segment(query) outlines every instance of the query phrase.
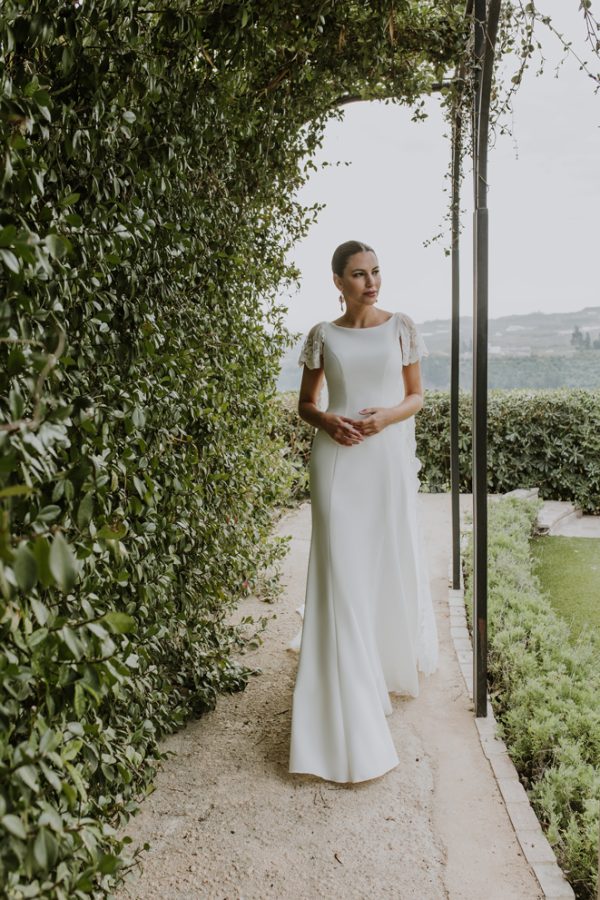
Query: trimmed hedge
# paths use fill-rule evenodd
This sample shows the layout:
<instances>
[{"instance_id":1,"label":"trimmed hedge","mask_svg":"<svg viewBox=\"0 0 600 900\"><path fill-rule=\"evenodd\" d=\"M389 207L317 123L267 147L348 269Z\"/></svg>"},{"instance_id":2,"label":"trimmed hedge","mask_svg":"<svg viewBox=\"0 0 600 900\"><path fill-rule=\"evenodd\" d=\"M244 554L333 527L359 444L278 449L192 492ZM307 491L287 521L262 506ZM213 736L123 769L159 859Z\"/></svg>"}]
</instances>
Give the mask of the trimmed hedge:
<instances>
[{"instance_id":1,"label":"trimmed hedge","mask_svg":"<svg viewBox=\"0 0 600 900\"><path fill-rule=\"evenodd\" d=\"M562 389L549 391L490 391L488 409L488 490L492 493L504 493L520 487L539 486L539 496L544 499L568 500L577 504L587 513L600 514L600 391ZM448 392L425 391L425 404L416 416L417 453L423 465L419 475L422 490L433 492L450 491L449 427L450 423L450 398ZM314 429L297 416L297 391L277 395L283 410L280 416L279 432L303 465L307 461ZM461 391L459 398L460 491L470 493L472 489L470 464L471 452L471 394ZM303 484L295 489L307 496L307 485Z\"/></svg>"},{"instance_id":2,"label":"trimmed hedge","mask_svg":"<svg viewBox=\"0 0 600 900\"><path fill-rule=\"evenodd\" d=\"M566 500L574 502L590 515L600 513L600 392L565 388L554 390L532 390L490 391L488 401L488 490L492 493L504 493L516 488L538 486L541 499ZM426 392L425 405L416 418L416 433L419 456L423 463L420 478L430 491L450 490L449 432L450 412L449 392ZM472 492L470 467L472 414L470 393L460 392L459 404L460 492Z\"/></svg>"},{"instance_id":3,"label":"trimmed hedge","mask_svg":"<svg viewBox=\"0 0 600 900\"><path fill-rule=\"evenodd\" d=\"M579 900L596 899L600 802L600 642L589 633L574 640L566 621L559 617L542 591L536 575L529 540L541 501L503 498L489 502L488 560L488 669L489 695L501 732L534 808L561 865ZM463 561L465 578L465 602L471 634L473 629L472 594L472 537L469 533Z\"/></svg>"}]
</instances>

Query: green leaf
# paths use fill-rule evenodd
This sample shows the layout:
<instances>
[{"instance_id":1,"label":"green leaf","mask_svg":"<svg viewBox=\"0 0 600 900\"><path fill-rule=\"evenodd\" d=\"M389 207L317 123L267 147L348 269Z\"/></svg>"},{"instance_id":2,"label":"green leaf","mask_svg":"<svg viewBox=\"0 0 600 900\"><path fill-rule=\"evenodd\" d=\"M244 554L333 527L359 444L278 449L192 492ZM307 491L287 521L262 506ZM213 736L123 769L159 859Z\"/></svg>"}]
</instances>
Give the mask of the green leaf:
<instances>
[{"instance_id":1,"label":"green leaf","mask_svg":"<svg viewBox=\"0 0 600 900\"><path fill-rule=\"evenodd\" d=\"M13 225L8 225L0 229L0 247L7 247L12 244L13 244L17 234L17 228Z\"/></svg>"},{"instance_id":2,"label":"green leaf","mask_svg":"<svg viewBox=\"0 0 600 900\"><path fill-rule=\"evenodd\" d=\"M40 827L34 843L33 850L35 860L43 870L48 871L55 865L58 854L58 843L51 831L44 827Z\"/></svg>"},{"instance_id":3,"label":"green leaf","mask_svg":"<svg viewBox=\"0 0 600 900\"><path fill-rule=\"evenodd\" d=\"M28 485L14 485L1 489L0 490L0 498L4 498L9 497L27 495L31 494L34 490L33 488Z\"/></svg>"},{"instance_id":4,"label":"green leaf","mask_svg":"<svg viewBox=\"0 0 600 900\"><path fill-rule=\"evenodd\" d=\"M50 522L54 520L61 514L61 509L58 505L52 504L41 509L36 516L36 520L46 523Z\"/></svg>"},{"instance_id":5,"label":"green leaf","mask_svg":"<svg viewBox=\"0 0 600 900\"><path fill-rule=\"evenodd\" d=\"M104 615L100 621L105 622L106 624L113 633L127 633L132 631L135 626L135 619L127 614L116 611L112 611Z\"/></svg>"},{"instance_id":6,"label":"green leaf","mask_svg":"<svg viewBox=\"0 0 600 900\"><path fill-rule=\"evenodd\" d=\"M50 551L50 542L43 536L39 536L34 540L33 547L33 553L36 559L39 580L43 587L47 588L54 583L49 563Z\"/></svg>"},{"instance_id":7,"label":"green leaf","mask_svg":"<svg viewBox=\"0 0 600 900\"><path fill-rule=\"evenodd\" d=\"M6 830L14 836L22 840L26 840L27 836L25 828L21 819L15 815L11 814L6 814L0 820L0 822Z\"/></svg>"},{"instance_id":8,"label":"green leaf","mask_svg":"<svg viewBox=\"0 0 600 900\"><path fill-rule=\"evenodd\" d=\"M32 597L29 601L34 615L40 626L44 626L48 621L50 614L48 609L42 602L37 599Z\"/></svg>"},{"instance_id":9,"label":"green leaf","mask_svg":"<svg viewBox=\"0 0 600 900\"><path fill-rule=\"evenodd\" d=\"M88 526L92 518L94 501L92 492L87 492L84 496L78 507L76 519L78 527L82 530Z\"/></svg>"},{"instance_id":10,"label":"green leaf","mask_svg":"<svg viewBox=\"0 0 600 900\"><path fill-rule=\"evenodd\" d=\"M60 202L61 207L67 207L73 204L79 200L81 195L77 192L71 192L63 198Z\"/></svg>"},{"instance_id":11,"label":"green leaf","mask_svg":"<svg viewBox=\"0 0 600 900\"><path fill-rule=\"evenodd\" d=\"M59 834L63 832L63 821L57 810L49 804L44 804L44 811L40 816L38 822L39 827L48 825L54 831Z\"/></svg>"},{"instance_id":12,"label":"green leaf","mask_svg":"<svg viewBox=\"0 0 600 900\"><path fill-rule=\"evenodd\" d=\"M85 693L81 684L82 683L76 682L74 690L74 706L75 712L78 717L83 718L86 706Z\"/></svg>"},{"instance_id":13,"label":"green leaf","mask_svg":"<svg viewBox=\"0 0 600 900\"><path fill-rule=\"evenodd\" d=\"M16 556L13 565L13 569L19 588L23 591L28 592L34 587L38 580L36 559L26 543L22 543L18 548L16 552Z\"/></svg>"},{"instance_id":14,"label":"green leaf","mask_svg":"<svg viewBox=\"0 0 600 900\"><path fill-rule=\"evenodd\" d=\"M110 854L103 854L100 858L98 865L99 871L103 874L113 874L120 867L120 859L116 855Z\"/></svg>"},{"instance_id":15,"label":"green leaf","mask_svg":"<svg viewBox=\"0 0 600 900\"><path fill-rule=\"evenodd\" d=\"M24 765L16 769L15 774L29 787L36 793L39 791L39 784L35 767L31 765Z\"/></svg>"},{"instance_id":16,"label":"green leaf","mask_svg":"<svg viewBox=\"0 0 600 900\"><path fill-rule=\"evenodd\" d=\"M71 628L66 625L58 632L63 641L76 660L80 660L82 658L84 651L84 645Z\"/></svg>"},{"instance_id":17,"label":"green leaf","mask_svg":"<svg viewBox=\"0 0 600 900\"><path fill-rule=\"evenodd\" d=\"M127 534L127 528L123 523L116 527L105 524L97 533L96 537L101 539L110 540L119 540Z\"/></svg>"},{"instance_id":18,"label":"green leaf","mask_svg":"<svg viewBox=\"0 0 600 900\"><path fill-rule=\"evenodd\" d=\"M50 570L58 586L64 593L68 593L75 585L78 573L76 559L72 549L60 532L56 532L50 549L49 560Z\"/></svg>"},{"instance_id":19,"label":"green leaf","mask_svg":"<svg viewBox=\"0 0 600 900\"><path fill-rule=\"evenodd\" d=\"M44 238L44 242L51 256L55 258L62 258L73 249L70 241L65 237L54 233L50 233Z\"/></svg>"},{"instance_id":20,"label":"green leaf","mask_svg":"<svg viewBox=\"0 0 600 900\"><path fill-rule=\"evenodd\" d=\"M40 768L49 784L50 784L58 794L61 791L63 786L60 778L43 760L39 762Z\"/></svg>"},{"instance_id":21,"label":"green leaf","mask_svg":"<svg viewBox=\"0 0 600 900\"><path fill-rule=\"evenodd\" d=\"M78 754L84 742L79 739L75 738L67 742L62 752L62 759L65 761L70 761L74 759Z\"/></svg>"},{"instance_id":22,"label":"green leaf","mask_svg":"<svg viewBox=\"0 0 600 900\"><path fill-rule=\"evenodd\" d=\"M20 272L20 267L18 259L12 251L5 248L0 248L0 258L4 263L9 270L17 274Z\"/></svg>"}]
</instances>

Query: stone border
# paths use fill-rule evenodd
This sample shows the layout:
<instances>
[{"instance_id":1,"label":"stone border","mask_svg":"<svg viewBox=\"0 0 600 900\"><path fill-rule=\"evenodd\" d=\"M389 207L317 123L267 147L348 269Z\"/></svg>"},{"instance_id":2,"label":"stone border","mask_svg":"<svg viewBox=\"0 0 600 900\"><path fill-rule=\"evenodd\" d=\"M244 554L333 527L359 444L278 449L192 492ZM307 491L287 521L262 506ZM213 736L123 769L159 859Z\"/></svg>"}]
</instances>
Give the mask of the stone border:
<instances>
[{"instance_id":1,"label":"stone border","mask_svg":"<svg viewBox=\"0 0 600 900\"><path fill-rule=\"evenodd\" d=\"M559 865L553 850L544 833L508 752L505 742L496 736L497 721L494 715L489 696L486 691L488 716L474 717L482 749L490 764L516 835L525 857L533 870L545 899L550 900L574 900L575 894ZM450 629L455 650L469 697L473 700L473 650L471 637L468 629L464 599L464 586L461 568L459 590L448 588L448 602L450 617ZM450 546L450 561L448 583L452 585L452 549Z\"/></svg>"}]
</instances>

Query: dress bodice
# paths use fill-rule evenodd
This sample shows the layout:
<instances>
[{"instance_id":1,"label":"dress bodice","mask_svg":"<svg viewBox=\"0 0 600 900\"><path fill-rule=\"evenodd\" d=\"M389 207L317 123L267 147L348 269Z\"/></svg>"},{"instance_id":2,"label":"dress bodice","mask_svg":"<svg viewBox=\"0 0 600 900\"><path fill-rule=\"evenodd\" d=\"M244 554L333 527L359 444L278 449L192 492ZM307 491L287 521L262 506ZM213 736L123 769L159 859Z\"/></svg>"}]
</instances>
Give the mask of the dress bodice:
<instances>
[{"instance_id":1,"label":"dress bodice","mask_svg":"<svg viewBox=\"0 0 600 900\"><path fill-rule=\"evenodd\" d=\"M384 322L368 328L349 328L325 321L318 323L311 328L306 337L298 361L299 366L305 364L310 368L323 367L328 391L328 411L352 417L362 407L398 405L404 397L403 366L416 362L429 352L412 319L405 314L396 312Z\"/></svg>"}]
</instances>

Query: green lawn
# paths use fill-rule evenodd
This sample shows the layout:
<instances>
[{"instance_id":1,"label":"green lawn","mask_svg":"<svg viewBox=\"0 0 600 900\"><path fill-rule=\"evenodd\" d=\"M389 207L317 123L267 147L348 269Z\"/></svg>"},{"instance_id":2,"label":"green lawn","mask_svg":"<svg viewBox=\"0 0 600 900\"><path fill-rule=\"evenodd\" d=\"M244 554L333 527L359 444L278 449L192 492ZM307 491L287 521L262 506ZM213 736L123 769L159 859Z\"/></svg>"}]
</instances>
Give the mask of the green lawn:
<instances>
[{"instance_id":1,"label":"green lawn","mask_svg":"<svg viewBox=\"0 0 600 900\"><path fill-rule=\"evenodd\" d=\"M600 638L600 539L592 538L556 536L537 536L531 540L535 574L539 577L543 590L549 597L553 607L570 624L573 637L577 638L582 630L593 628Z\"/></svg>"}]
</instances>

